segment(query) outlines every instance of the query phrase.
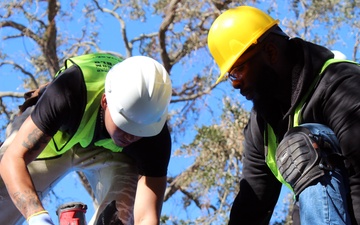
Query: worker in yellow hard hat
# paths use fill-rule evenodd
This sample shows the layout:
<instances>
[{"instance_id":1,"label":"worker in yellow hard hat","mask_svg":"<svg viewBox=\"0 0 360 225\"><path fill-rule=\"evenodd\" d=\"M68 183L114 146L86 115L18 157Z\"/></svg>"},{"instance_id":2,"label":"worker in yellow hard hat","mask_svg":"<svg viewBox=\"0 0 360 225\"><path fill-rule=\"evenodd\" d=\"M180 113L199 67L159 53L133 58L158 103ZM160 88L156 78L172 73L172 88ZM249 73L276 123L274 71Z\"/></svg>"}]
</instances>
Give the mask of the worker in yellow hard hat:
<instances>
[{"instance_id":1,"label":"worker in yellow hard hat","mask_svg":"<svg viewBox=\"0 0 360 225\"><path fill-rule=\"evenodd\" d=\"M243 171L240 183L240 190L232 206L229 224L268 224L279 196L282 184L289 188L293 192L300 214L299 218L301 225L314 224L344 224L360 224L360 148L360 108L358 103L360 99L360 68L357 63L340 58L329 49L298 38L290 38L279 26L279 22L261 10L250 6L242 6L225 11L216 19L209 30L208 39L208 47L221 72L217 82L228 79L234 89L239 89L241 94L254 103L247 126L244 131L244 146Z\"/></svg>"}]
</instances>

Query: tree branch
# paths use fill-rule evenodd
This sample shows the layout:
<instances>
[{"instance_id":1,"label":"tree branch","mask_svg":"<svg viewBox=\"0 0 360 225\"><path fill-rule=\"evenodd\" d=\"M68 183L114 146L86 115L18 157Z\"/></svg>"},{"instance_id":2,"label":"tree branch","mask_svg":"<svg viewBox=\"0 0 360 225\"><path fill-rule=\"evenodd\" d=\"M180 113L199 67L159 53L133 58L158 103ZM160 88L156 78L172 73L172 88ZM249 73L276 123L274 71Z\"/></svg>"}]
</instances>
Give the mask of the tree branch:
<instances>
[{"instance_id":1,"label":"tree branch","mask_svg":"<svg viewBox=\"0 0 360 225\"><path fill-rule=\"evenodd\" d=\"M169 75L173 65L173 64L167 52L166 45L166 31L167 33L169 27L173 22L176 15L177 4L182 0L172 0L168 5L166 10L165 13L165 17L160 26L159 31L159 37L160 53L163 64L165 68L168 71Z\"/></svg>"}]
</instances>

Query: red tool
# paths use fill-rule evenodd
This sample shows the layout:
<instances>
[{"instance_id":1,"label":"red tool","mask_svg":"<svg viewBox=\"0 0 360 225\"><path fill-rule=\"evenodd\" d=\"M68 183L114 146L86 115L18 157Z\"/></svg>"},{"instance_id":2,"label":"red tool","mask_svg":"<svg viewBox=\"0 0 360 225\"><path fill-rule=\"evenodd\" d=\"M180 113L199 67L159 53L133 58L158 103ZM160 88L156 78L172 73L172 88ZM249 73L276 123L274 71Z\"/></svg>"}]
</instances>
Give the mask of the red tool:
<instances>
[{"instance_id":1,"label":"red tool","mask_svg":"<svg viewBox=\"0 0 360 225\"><path fill-rule=\"evenodd\" d=\"M59 206L56 213L58 215L59 221L59 225L87 225L85 215L87 209L87 205L80 202L70 202Z\"/></svg>"}]
</instances>

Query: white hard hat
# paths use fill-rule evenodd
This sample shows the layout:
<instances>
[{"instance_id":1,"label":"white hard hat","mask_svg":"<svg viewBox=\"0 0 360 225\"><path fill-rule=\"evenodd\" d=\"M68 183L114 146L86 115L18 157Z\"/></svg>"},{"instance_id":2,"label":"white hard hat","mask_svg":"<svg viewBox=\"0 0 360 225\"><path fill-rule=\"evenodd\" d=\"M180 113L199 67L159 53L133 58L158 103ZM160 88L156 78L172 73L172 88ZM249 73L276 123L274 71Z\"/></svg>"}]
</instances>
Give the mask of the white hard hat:
<instances>
[{"instance_id":1,"label":"white hard hat","mask_svg":"<svg viewBox=\"0 0 360 225\"><path fill-rule=\"evenodd\" d=\"M347 60L346 59L345 53L344 55L342 52L341 52L337 50L332 50L333 55L334 53L334 58L337 59Z\"/></svg>"},{"instance_id":2,"label":"white hard hat","mask_svg":"<svg viewBox=\"0 0 360 225\"><path fill-rule=\"evenodd\" d=\"M145 137L157 135L162 129L165 123L167 115L167 110L170 100L172 92L172 87L170 78L164 67L158 62L151 58L144 56L133 56L113 66L107 74L105 84L105 90L108 107L113 121L120 129L128 133L136 136Z\"/></svg>"}]
</instances>

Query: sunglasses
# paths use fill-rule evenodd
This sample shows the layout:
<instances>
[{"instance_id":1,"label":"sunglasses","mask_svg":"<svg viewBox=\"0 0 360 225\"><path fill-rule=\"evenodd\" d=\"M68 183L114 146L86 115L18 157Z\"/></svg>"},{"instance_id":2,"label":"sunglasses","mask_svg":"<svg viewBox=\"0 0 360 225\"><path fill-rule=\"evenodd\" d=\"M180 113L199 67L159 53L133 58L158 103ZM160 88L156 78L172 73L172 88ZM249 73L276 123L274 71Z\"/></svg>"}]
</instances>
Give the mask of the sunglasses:
<instances>
[{"instance_id":1,"label":"sunglasses","mask_svg":"<svg viewBox=\"0 0 360 225\"><path fill-rule=\"evenodd\" d=\"M255 51L255 53L254 53L250 56L242 63L234 67L227 73L226 78L227 78L229 82L234 83L232 82L237 81L241 79L243 75L245 70L243 69L245 68L247 63L252 59L259 53L261 52L261 48L260 50Z\"/></svg>"}]
</instances>

